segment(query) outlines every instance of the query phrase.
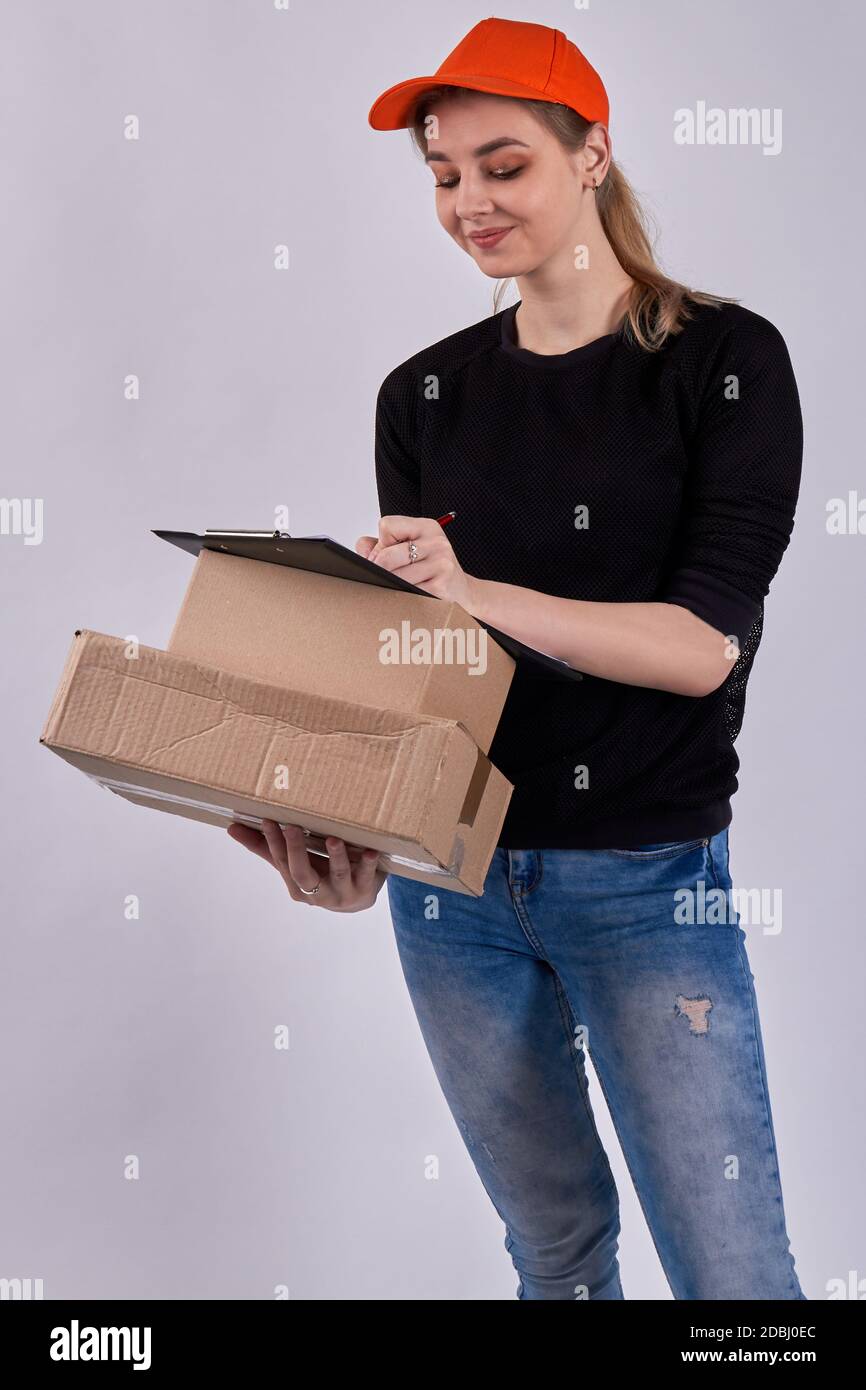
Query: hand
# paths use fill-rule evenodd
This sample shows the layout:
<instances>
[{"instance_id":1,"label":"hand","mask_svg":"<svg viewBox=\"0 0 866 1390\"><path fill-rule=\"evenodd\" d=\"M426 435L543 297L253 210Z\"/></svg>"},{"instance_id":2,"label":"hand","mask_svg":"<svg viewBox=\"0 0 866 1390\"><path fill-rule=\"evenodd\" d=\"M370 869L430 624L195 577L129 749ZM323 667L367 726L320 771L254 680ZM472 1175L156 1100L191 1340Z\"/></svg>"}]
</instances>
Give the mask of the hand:
<instances>
[{"instance_id":1,"label":"hand","mask_svg":"<svg viewBox=\"0 0 866 1390\"><path fill-rule=\"evenodd\" d=\"M280 826L272 820L262 820L262 832L243 823L234 822L226 829L232 838L273 865L280 872L293 901L341 912L355 912L365 910L373 905L387 874L377 869L379 851L364 847L353 867L345 841L329 836L326 843L330 856L328 873L320 875L311 862L302 828L296 825ZM319 884L319 892L313 896L304 895L299 888L310 890Z\"/></svg>"},{"instance_id":2,"label":"hand","mask_svg":"<svg viewBox=\"0 0 866 1390\"><path fill-rule=\"evenodd\" d=\"M356 541L356 550L365 557L439 598L456 601L471 615L476 605L473 578L463 571L442 526L432 517L385 516L379 520L379 537L363 536ZM417 558L414 563L409 560L409 540L416 542Z\"/></svg>"}]
</instances>

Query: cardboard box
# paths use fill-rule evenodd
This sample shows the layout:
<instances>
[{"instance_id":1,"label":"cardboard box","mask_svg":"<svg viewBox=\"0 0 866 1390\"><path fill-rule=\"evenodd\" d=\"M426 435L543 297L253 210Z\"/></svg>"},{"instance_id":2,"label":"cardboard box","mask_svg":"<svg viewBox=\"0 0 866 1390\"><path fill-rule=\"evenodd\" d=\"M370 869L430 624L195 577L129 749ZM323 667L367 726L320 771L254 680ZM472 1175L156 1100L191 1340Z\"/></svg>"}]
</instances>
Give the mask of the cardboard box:
<instances>
[{"instance_id":1,"label":"cardboard box","mask_svg":"<svg viewBox=\"0 0 866 1390\"><path fill-rule=\"evenodd\" d=\"M459 604L428 596L377 587L300 569L203 549L199 554L167 646L169 653L304 692L378 707L454 719L460 721L482 751L488 753L517 664ZM384 633L394 633L401 658L419 657L388 663ZM440 633L437 661L434 636Z\"/></svg>"},{"instance_id":2,"label":"cardboard box","mask_svg":"<svg viewBox=\"0 0 866 1390\"><path fill-rule=\"evenodd\" d=\"M307 687L316 684L296 652L285 682L268 681L175 651L165 652L87 629L77 630L40 741L107 788L133 802L223 826L237 819L257 826L263 817L306 827L310 849L324 853L324 835L334 834L357 846L379 848L382 868L417 880L479 897L514 788L487 759L463 721L417 708L444 697L434 681L398 680L386 688L406 697L405 709L346 700L287 683L290 670L304 673ZM176 629L181 645L196 644L191 604ZM216 641L218 625L208 617L204 624L209 648ZM470 708L481 717L495 706L477 698ZM266 644L256 639L247 650L262 661Z\"/></svg>"}]
</instances>

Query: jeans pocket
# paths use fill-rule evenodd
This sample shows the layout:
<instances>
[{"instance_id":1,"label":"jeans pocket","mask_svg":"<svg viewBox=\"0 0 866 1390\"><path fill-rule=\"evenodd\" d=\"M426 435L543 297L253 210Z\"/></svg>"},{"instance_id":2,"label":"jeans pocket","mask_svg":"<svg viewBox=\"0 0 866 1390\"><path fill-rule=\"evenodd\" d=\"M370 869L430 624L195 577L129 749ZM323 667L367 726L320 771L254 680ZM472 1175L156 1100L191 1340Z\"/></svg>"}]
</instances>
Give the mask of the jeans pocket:
<instances>
[{"instance_id":1,"label":"jeans pocket","mask_svg":"<svg viewBox=\"0 0 866 1390\"><path fill-rule=\"evenodd\" d=\"M603 852L623 858L639 862L652 862L676 857L700 848L706 848L709 844L709 837L702 837L694 839L646 845L632 849L620 848L609 849Z\"/></svg>"}]
</instances>

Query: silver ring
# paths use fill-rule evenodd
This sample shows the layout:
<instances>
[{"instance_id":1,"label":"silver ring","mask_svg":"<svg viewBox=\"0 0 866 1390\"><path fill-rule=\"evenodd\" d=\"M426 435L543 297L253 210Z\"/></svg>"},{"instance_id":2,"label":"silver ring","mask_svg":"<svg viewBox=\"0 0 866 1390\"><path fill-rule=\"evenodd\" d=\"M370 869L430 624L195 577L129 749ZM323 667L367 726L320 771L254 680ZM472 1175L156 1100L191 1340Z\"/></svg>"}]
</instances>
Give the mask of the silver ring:
<instances>
[{"instance_id":1,"label":"silver ring","mask_svg":"<svg viewBox=\"0 0 866 1390\"><path fill-rule=\"evenodd\" d=\"M311 890L307 890L303 889L300 885L298 885L299 891L305 895L310 896L316 895L320 890L320 885L318 885Z\"/></svg>"},{"instance_id":2,"label":"silver ring","mask_svg":"<svg viewBox=\"0 0 866 1390\"><path fill-rule=\"evenodd\" d=\"M409 552L409 562L411 563L416 562L418 558L416 545L414 540L410 540L408 544Z\"/></svg>"}]
</instances>

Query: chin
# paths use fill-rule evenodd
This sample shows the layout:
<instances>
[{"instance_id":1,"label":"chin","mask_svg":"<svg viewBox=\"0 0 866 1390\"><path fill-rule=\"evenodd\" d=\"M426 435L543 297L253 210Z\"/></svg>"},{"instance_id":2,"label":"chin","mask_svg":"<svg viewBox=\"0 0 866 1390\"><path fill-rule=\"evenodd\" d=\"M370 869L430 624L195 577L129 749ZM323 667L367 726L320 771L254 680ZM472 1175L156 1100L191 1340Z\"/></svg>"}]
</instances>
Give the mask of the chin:
<instances>
[{"instance_id":1,"label":"chin","mask_svg":"<svg viewBox=\"0 0 866 1390\"><path fill-rule=\"evenodd\" d=\"M495 270L479 267L487 278L495 282L500 281L506 281L523 272L513 271L508 268L502 268Z\"/></svg>"},{"instance_id":2,"label":"chin","mask_svg":"<svg viewBox=\"0 0 866 1390\"><path fill-rule=\"evenodd\" d=\"M533 262L528 264L523 262L499 260L494 267L492 257L485 258L487 263L483 263L480 258L472 257L479 269L489 278L495 280L505 280L528 275L537 268L537 263Z\"/></svg>"},{"instance_id":3,"label":"chin","mask_svg":"<svg viewBox=\"0 0 866 1390\"><path fill-rule=\"evenodd\" d=\"M518 275L526 274L537 267L538 261L528 264L482 252L470 242L455 238L460 246L482 272L490 278L495 279L509 278Z\"/></svg>"}]
</instances>

